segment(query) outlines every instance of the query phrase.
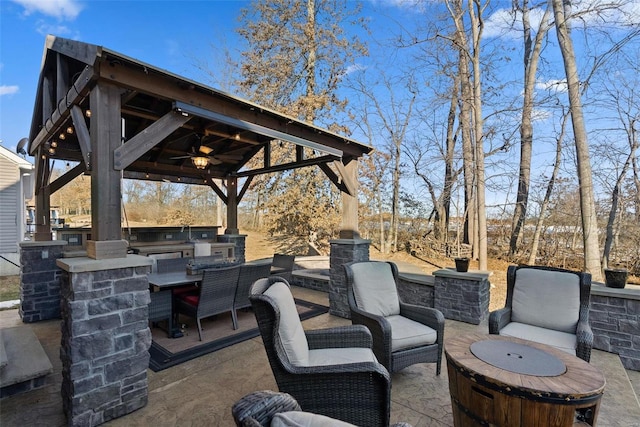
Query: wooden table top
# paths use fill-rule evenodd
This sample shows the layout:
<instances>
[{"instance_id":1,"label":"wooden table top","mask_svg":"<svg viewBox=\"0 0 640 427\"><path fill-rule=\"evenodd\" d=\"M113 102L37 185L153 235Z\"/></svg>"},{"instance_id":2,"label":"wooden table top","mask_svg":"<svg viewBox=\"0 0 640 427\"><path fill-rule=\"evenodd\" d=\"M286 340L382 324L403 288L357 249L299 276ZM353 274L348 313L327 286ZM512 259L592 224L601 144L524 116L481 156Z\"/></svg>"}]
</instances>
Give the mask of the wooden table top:
<instances>
[{"instance_id":1,"label":"wooden table top","mask_svg":"<svg viewBox=\"0 0 640 427\"><path fill-rule=\"evenodd\" d=\"M603 375L598 369L581 359L570 354L550 346L516 338L497 335L470 334L452 337L444 341L445 357L460 369L466 370L468 375L487 385L507 391L514 389L535 395L540 394L556 399L564 399L571 400L603 393L606 381ZM556 376L540 376L530 375L513 372L496 367L479 359L471 352L470 347L473 343L485 340L504 340L529 346L546 352L560 359L566 366L566 372Z\"/></svg>"}]
</instances>

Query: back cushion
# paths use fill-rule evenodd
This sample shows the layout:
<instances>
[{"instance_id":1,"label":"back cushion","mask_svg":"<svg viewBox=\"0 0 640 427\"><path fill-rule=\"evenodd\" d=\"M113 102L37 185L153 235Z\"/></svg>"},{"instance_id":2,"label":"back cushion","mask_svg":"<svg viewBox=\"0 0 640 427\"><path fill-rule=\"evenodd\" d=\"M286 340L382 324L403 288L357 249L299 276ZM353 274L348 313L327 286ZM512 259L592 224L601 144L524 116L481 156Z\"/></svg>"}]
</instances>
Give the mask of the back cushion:
<instances>
[{"instance_id":1,"label":"back cushion","mask_svg":"<svg viewBox=\"0 0 640 427\"><path fill-rule=\"evenodd\" d=\"M575 334L579 317L580 301L580 285L579 276L572 273L542 270L530 268L521 268L516 271L516 275L512 305L512 321Z\"/></svg>"},{"instance_id":2,"label":"back cushion","mask_svg":"<svg viewBox=\"0 0 640 427\"><path fill-rule=\"evenodd\" d=\"M353 272L353 289L354 295L358 308L372 314L386 317L399 314L400 310L399 300L395 282L391 267L387 262L362 262L350 265Z\"/></svg>"},{"instance_id":3,"label":"back cushion","mask_svg":"<svg viewBox=\"0 0 640 427\"><path fill-rule=\"evenodd\" d=\"M280 321L278 325L278 332L280 339L290 363L297 366L305 366L308 362L308 355L309 351L306 336L299 317L293 297L289 288L284 282L276 282L269 287L263 294L273 299L280 312Z\"/></svg>"}]
</instances>

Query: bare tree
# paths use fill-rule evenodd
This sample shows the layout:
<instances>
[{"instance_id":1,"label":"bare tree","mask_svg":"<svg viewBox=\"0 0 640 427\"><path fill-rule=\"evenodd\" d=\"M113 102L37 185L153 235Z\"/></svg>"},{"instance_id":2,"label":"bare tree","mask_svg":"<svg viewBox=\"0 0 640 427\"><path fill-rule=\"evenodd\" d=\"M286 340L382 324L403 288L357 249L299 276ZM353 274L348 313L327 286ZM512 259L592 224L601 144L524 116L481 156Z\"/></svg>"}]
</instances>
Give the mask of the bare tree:
<instances>
[{"instance_id":1,"label":"bare tree","mask_svg":"<svg viewBox=\"0 0 640 427\"><path fill-rule=\"evenodd\" d=\"M533 139L533 120L534 96L537 71L543 44L549 29L551 28L549 20L550 14L549 8L545 9L539 26L535 32L535 38L533 37L530 16L530 5L528 0L523 0L521 6L519 2L513 2L516 13L520 13L522 23L524 43L524 84L520 130L520 156L518 186L512 221L512 228L509 247L510 255L515 255L518 247L518 241L521 236L527 214L527 208L529 193ZM533 255L535 260L535 252Z\"/></svg>"},{"instance_id":2,"label":"bare tree","mask_svg":"<svg viewBox=\"0 0 640 427\"><path fill-rule=\"evenodd\" d=\"M573 44L570 32L571 2L567 0L551 0L553 8L558 43L562 54L567 82L577 161L577 172L579 181L580 201L582 220L584 255L584 269L592 274L594 280L600 280L602 276L601 266L599 253L598 230L593 183L592 179L588 141L583 115L580 88L580 83Z\"/></svg>"}]
</instances>

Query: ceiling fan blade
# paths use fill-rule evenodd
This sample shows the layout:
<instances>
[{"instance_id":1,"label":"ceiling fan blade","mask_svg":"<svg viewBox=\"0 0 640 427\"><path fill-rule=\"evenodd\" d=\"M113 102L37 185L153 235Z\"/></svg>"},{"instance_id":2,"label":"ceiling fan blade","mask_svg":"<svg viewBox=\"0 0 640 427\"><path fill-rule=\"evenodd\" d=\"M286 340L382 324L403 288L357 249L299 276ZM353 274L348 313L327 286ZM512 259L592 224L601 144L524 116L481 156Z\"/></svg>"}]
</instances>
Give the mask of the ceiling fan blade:
<instances>
[{"instance_id":1,"label":"ceiling fan blade","mask_svg":"<svg viewBox=\"0 0 640 427\"><path fill-rule=\"evenodd\" d=\"M189 155L184 155L186 156L181 156L171 157L170 159L174 160L179 159L183 159L190 158L193 156Z\"/></svg>"},{"instance_id":2,"label":"ceiling fan blade","mask_svg":"<svg viewBox=\"0 0 640 427\"><path fill-rule=\"evenodd\" d=\"M213 150L213 148L203 145L201 145L198 150L202 153L206 155L209 155Z\"/></svg>"},{"instance_id":3,"label":"ceiling fan blade","mask_svg":"<svg viewBox=\"0 0 640 427\"><path fill-rule=\"evenodd\" d=\"M209 164L214 165L218 165L223 163L222 161L214 157L210 156L209 155L208 160Z\"/></svg>"}]
</instances>

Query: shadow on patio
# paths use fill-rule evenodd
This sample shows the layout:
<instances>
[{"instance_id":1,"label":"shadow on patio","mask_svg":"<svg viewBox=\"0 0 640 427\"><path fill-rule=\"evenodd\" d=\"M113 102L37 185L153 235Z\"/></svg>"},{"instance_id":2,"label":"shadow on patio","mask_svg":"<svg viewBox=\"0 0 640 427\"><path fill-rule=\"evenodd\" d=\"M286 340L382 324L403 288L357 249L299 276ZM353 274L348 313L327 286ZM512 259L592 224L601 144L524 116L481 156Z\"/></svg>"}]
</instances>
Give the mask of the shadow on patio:
<instances>
[{"instance_id":1,"label":"shadow on patio","mask_svg":"<svg viewBox=\"0 0 640 427\"><path fill-rule=\"evenodd\" d=\"M277 390L260 336L157 373L149 370L149 403L142 409L104 424L108 426L170 426L181 425L204 426L232 426L231 405L248 392L267 389ZM391 422L406 421L416 427L453 425L446 367L444 360L442 374L436 378L434 364L419 364L410 367L392 375L392 405ZM62 378L60 356L60 322L55 320L29 324L41 342L54 367L54 374L48 377L46 387L4 399L0 403L0 426L46 425L51 426L67 426L67 421L63 412L60 391ZM607 381L598 419L598 426L640 426L640 407L630 381L638 388L640 380L640 372L625 371L617 355L594 350L590 362L602 371ZM476 332L487 333L487 324L475 325L447 320L444 339L458 334ZM326 314L304 321L305 328L312 329L350 324L349 320ZM294 286L294 297L328 305L327 294ZM23 325L16 310L0 312L0 328Z\"/></svg>"}]
</instances>

